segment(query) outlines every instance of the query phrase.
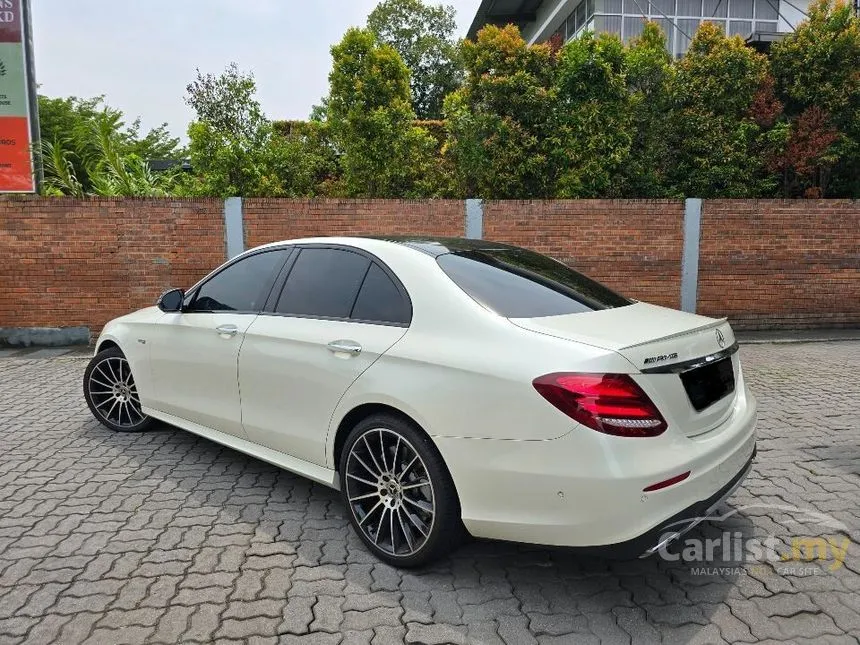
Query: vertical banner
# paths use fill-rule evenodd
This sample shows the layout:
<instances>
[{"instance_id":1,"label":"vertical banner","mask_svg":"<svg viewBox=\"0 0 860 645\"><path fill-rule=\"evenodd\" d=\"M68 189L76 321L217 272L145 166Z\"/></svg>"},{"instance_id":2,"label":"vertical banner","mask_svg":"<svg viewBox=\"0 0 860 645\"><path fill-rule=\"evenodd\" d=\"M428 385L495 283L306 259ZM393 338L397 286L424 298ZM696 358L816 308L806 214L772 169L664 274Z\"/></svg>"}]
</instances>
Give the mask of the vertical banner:
<instances>
[{"instance_id":1,"label":"vertical banner","mask_svg":"<svg viewBox=\"0 0 860 645\"><path fill-rule=\"evenodd\" d=\"M31 141L31 123L26 33L22 6L25 0L0 0L0 192L36 192Z\"/></svg>"}]
</instances>

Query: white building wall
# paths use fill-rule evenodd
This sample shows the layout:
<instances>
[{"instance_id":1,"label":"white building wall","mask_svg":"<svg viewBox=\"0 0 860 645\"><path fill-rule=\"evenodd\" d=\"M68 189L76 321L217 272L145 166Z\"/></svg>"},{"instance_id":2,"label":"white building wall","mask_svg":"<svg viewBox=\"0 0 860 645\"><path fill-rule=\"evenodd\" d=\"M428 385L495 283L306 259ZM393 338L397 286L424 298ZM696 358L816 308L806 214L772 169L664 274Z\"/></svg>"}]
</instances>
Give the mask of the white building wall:
<instances>
[{"instance_id":1,"label":"white building wall","mask_svg":"<svg viewBox=\"0 0 860 645\"><path fill-rule=\"evenodd\" d=\"M580 0L546 0L538 9L536 13L536 21L525 26L522 32L523 38L530 44L547 41L578 3Z\"/></svg>"},{"instance_id":2,"label":"white building wall","mask_svg":"<svg viewBox=\"0 0 860 645\"><path fill-rule=\"evenodd\" d=\"M805 19L803 12L808 13L810 0L790 0L790 4L784 0L780 0L779 7L780 17L778 23L778 32L790 32L797 25Z\"/></svg>"}]
</instances>

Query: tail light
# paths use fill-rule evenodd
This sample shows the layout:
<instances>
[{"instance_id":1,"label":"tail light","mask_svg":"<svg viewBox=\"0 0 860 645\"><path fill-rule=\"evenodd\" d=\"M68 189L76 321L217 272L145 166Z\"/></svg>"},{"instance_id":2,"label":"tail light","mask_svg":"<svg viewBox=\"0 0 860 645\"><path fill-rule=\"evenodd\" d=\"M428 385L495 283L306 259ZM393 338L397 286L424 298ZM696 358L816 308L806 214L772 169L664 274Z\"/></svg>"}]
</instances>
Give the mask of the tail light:
<instances>
[{"instance_id":1,"label":"tail light","mask_svg":"<svg viewBox=\"0 0 860 645\"><path fill-rule=\"evenodd\" d=\"M536 378L533 382L535 389L556 408L583 425L602 433L625 437L651 437L659 435L666 430L667 424L655 405L630 376L623 374L599 374L553 373Z\"/></svg>"}]
</instances>

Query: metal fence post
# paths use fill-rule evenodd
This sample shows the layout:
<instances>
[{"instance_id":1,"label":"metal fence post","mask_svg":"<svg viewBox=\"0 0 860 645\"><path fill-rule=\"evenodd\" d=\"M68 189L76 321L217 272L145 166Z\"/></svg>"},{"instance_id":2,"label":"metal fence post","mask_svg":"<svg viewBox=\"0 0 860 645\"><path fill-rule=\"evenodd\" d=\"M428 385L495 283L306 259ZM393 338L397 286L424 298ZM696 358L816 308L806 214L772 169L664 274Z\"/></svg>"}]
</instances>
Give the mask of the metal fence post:
<instances>
[{"instance_id":1,"label":"metal fence post","mask_svg":"<svg viewBox=\"0 0 860 645\"><path fill-rule=\"evenodd\" d=\"M232 197L225 199L224 204L225 235L227 259L231 259L239 255L244 252L244 236L243 213L243 205L241 197Z\"/></svg>"},{"instance_id":2,"label":"metal fence post","mask_svg":"<svg viewBox=\"0 0 860 645\"><path fill-rule=\"evenodd\" d=\"M483 201L480 199L467 199L465 202L465 237L471 239L483 239Z\"/></svg>"},{"instance_id":3,"label":"metal fence post","mask_svg":"<svg viewBox=\"0 0 860 645\"><path fill-rule=\"evenodd\" d=\"M682 310L688 312L695 313L697 306L697 296L702 205L702 198L687 198L685 202L681 278L681 288L680 301Z\"/></svg>"}]
</instances>

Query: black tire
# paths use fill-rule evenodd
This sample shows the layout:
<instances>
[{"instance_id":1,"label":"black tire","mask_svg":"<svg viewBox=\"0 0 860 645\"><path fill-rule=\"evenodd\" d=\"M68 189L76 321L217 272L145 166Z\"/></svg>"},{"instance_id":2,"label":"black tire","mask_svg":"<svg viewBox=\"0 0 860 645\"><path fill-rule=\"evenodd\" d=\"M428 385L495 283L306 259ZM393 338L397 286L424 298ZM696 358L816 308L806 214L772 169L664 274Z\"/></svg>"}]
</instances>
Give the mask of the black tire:
<instances>
[{"instance_id":1,"label":"black tire","mask_svg":"<svg viewBox=\"0 0 860 645\"><path fill-rule=\"evenodd\" d=\"M463 531L459 500L451 477L442 458L432 441L410 421L396 415L383 413L373 415L362 420L349 432L340 457L341 497L349 515L352 526L370 550L381 560L396 567L409 568L422 566L452 551L459 544ZM429 502L433 513L426 510Z\"/></svg>"},{"instance_id":2,"label":"black tire","mask_svg":"<svg viewBox=\"0 0 860 645\"><path fill-rule=\"evenodd\" d=\"M129 365L123 353L116 347L111 347L100 352L92 358L84 373L83 386L84 395L88 406L94 417L103 425L117 432L138 432L150 429L155 421L143 413L140 407L140 401Z\"/></svg>"}]
</instances>

